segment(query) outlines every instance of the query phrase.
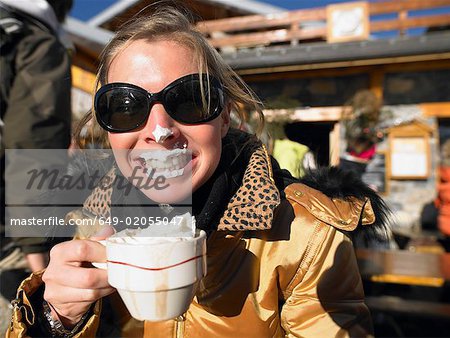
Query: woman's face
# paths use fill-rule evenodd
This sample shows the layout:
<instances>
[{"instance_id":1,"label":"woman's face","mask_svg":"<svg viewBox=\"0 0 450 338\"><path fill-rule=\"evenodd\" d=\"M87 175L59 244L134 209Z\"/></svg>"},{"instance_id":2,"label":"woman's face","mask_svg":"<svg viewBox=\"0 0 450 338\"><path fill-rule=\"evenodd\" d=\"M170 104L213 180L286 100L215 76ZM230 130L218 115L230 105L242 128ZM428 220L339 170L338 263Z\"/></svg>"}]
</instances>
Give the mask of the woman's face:
<instances>
[{"instance_id":1,"label":"woman's face","mask_svg":"<svg viewBox=\"0 0 450 338\"><path fill-rule=\"evenodd\" d=\"M161 103L155 103L152 107L147 121L143 126L133 131L122 133L108 133L109 140L119 167L125 177L133 177L132 183L138 186L153 201L161 203L173 203L189 197L189 194L196 190L211 177L218 165L221 155L221 139L226 135L229 125L229 113L226 108L219 117L209 122L197 125L186 125L173 120L167 113ZM175 42L169 41L155 41L137 40L128 45L113 59L108 72L108 83L117 82L123 82L133 84L143 88L151 93L159 92L172 82L185 75L198 73L199 69L196 64L193 52L189 49ZM157 133L153 132L157 126L171 130L171 135L162 142L157 143ZM137 178L141 177L148 181L149 175L153 177L153 184L158 178L160 191L150 184L145 187L139 186ZM168 175L164 174L159 175L162 169L169 167L172 174ZM168 154L170 158L165 158L154 154ZM153 168L158 168L153 175L149 174ZM174 155L179 158L173 160ZM180 150L186 148L187 152Z\"/></svg>"}]
</instances>

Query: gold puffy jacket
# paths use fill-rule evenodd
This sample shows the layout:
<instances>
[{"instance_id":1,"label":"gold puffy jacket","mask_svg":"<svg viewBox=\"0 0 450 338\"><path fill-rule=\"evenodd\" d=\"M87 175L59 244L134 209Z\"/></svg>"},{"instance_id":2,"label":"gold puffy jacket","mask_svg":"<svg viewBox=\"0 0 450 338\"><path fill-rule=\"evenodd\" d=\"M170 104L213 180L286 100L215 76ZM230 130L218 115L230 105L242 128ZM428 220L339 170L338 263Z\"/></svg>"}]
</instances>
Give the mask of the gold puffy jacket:
<instances>
[{"instance_id":1,"label":"gold puffy jacket","mask_svg":"<svg viewBox=\"0 0 450 338\"><path fill-rule=\"evenodd\" d=\"M173 320L155 323L137 321L130 316L117 293L96 302L93 313L76 337L95 337L97 332L116 337L255 337L367 337L372 335L370 314L364 302L364 293L351 240L344 232L352 231L358 226L369 226L375 222L375 216L369 199L359 200L354 198L343 200L329 198L320 192L300 183L291 184L285 189L282 199L276 188L272 177L270 159L261 148L252 155L243 180L249 182L258 177L258 184L243 185L231 200L217 230L210 235L207 241L207 273L187 313ZM11 325L5 337L27 337L27 327L35 322L33 309L30 303L30 296L42 285L41 272L32 275L21 284L14 306ZM269 203L245 201L245 195L256 195L261 189L277 193ZM242 222L249 207L257 209L252 221ZM79 211L70 217L80 217Z\"/></svg>"}]
</instances>

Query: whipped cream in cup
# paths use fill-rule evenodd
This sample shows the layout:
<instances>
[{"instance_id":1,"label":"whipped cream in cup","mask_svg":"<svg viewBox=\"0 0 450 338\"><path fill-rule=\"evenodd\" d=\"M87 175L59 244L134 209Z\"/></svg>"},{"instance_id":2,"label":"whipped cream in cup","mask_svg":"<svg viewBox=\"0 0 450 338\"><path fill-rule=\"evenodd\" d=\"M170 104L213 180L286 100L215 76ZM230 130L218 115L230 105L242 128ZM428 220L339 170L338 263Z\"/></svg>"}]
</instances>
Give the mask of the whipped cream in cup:
<instances>
[{"instance_id":1,"label":"whipped cream in cup","mask_svg":"<svg viewBox=\"0 0 450 338\"><path fill-rule=\"evenodd\" d=\"M173 228L166 224L156 224L144 229L126 229L113 235L106 240L108 280L111 286L116 288L131 315L138 320L160 321L174 318L186 312L196 292L199 283L206 273L206 233L201 230L195 229L195 222L189 214L185 214L178 226Z\"/></svg>"}]
</instances>

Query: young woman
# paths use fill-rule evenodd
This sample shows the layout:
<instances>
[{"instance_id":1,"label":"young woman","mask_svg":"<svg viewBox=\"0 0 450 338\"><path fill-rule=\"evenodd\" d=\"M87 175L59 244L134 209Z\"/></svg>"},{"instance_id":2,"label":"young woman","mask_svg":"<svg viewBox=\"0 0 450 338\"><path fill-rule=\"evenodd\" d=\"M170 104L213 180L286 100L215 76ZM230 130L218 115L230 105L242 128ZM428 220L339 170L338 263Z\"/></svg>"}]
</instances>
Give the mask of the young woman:
<instances>
[{"instance_id":1,"label":"young woman","mask_svg":"<svg viewBox=\"0 0 450 338\"><path fill-rule=\"evenodd\" d=\"M42 335L87 337L99 336L204 337L301 337L367 336L371 334L371 324L350 236L358 228L374 229L384 223L383 202L368 188L349 176L339 176L336 170L323 170L298 182L274 163L256 137L230 128L230 113L246 110L261 111L259 102L183 14L176 9L162 8L151 15L134 21L122 28L108 45L102 55L98 77L100 87L95 96L95 111L86 120L94 119L104 129L117 161L108 176L129 175L138 160L144 169L136 175L144 175L152 166L139 160L143 152L186 149L193 155L175 162L171 171L178 173L169 178L170 187L161 192L140 187L140 197L167 205L185 200L192 190L192 211L199 227L207 232L207 273L187 313L173 320L154 323L137 321L130 316L114 289L108 284L106 271L92 267L89 263L106 261L105 247L91 239L78 239L62 243L53 248L49 265L45 272L34 274L21 285L15 305L9 336ZM96 189L84 204L83 210L73 213L71 217L112 216L116 211L113 201L118 199L117 191ZM97 240L107 237L112 231L95 235ZM189 173L189 187L183 186L185 173ZM145 206L139 212L147 213Z\"/></svg>"}]
</instances>

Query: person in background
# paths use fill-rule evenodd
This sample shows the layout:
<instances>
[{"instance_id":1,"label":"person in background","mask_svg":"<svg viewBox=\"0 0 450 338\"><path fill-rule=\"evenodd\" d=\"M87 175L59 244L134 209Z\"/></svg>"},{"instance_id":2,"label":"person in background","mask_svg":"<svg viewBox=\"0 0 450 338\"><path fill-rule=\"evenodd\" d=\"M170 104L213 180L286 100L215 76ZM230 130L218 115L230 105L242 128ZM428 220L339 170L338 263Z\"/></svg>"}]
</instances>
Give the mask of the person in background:
<instances>
[{"instance_id":1,"label":"person in background","mask_svg":"<svg viewBox=\"0 0 450 338\"><path fill-rule=\"evenodd\" d=\"M445 238L445 247L448 252L450 248L449 244L450 240L450 140L446 140L442 146L441 153L441 164L439 168L440 179L440 183L438 185L438 195L435 201L436 206L438 211L437 224L439 230Z\"/></svg>"},{"instance_id":2,"label":"person in background","mask_svg":"<svg viewBox=\"0 0 450 338\"><path fill-rule=\"evenodd\" d=\"M309 148L306 146L297 142L286 139L275 139L274 143L272 156L277 160L281 168L287 170L291 173L293 177L300 178L305 175L306 170L314 169L316 167L314 158Z\"/></svg>"},{"instance_id":3,"label":"person in background","mask_svg":"<svg viewBox=\"0 0 450 338\"><path fill-rule=\"evenodd\" d=\"M372 160L376 153L376 149L377 143L381 137L380 133L377 129L377 125L379 121L381 109L381 102L371 90L361 90L355 94L351 100L346 105L342 115L343 124L345 132L346 148L346 152L341 156L339 167L344 170L352 171L362 177L366 170L368 163Z\"/></svg>"},{"instance_id":4,"label":"person in background","mask_svg":"<svg viewBox=\"0 0 450 338\"><path fill-rule=\"evenodd\" d=\"M49 244L45 238L17 238L13 241L9 238L5 238L4 220L5 187L4 174L9 168L5 166L5 149L66 149L70 146L71 130L71 76L70 43L63 31L61 24L72 7L73 0L36 0L30 1L0 0L0 33L1 37L0 52L0 127L2 180L1 184L2 214L1 224L2 262L6 260L16 245L22 248L32 272L42 270L47 265L48 259ZM5 268L1 262L0 267Z\"/></svg>"},{"instance_id":5,"label":"person in background","mask_svg":"<svg viewBox=\"0 0 450 338\"><path fill-rule=\"evenodd\" d=\"M315 169L317 166L314 156L308 146L302 144L291 140L287 138L285 130L285 125L280 123L272 123L271 128L272 144L270 148L272 156L276 159L281 168L288 170L293 177L298 178L304 176L307 170Z\"/></svg>"}]
</instances>

